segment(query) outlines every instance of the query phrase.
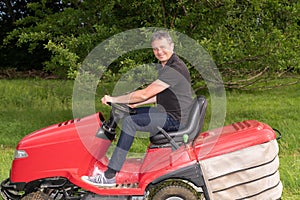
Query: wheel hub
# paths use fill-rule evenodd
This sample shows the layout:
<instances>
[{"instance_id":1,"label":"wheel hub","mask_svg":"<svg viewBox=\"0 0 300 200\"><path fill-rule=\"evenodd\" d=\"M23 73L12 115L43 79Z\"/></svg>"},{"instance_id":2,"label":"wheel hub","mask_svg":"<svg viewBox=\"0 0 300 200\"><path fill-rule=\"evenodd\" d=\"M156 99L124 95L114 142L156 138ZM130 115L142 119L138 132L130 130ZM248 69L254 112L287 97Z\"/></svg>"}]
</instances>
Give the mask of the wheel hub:
<instances>
[{"instance_id":1,"label":"wheel hub","mask_svg":"<svg viewBox=\"0 0 300 200\"><path fill-rule=\"evenodd\" d=\"M183 198L179 197L170 197L165 200L185 200Z\"/></svg>"}]
</instances>

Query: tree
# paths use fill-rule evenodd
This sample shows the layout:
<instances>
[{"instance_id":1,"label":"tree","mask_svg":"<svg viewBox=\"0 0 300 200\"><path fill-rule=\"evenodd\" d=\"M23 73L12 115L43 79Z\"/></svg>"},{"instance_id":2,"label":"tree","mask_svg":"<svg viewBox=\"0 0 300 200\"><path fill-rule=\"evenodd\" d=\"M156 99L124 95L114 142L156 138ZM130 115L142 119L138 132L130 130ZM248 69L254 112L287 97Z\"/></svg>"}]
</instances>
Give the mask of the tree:
<instances>
[{"instance_id":1,"label":"tree","mask_svg":"<svg viewBox=\"0 0 300 200\"><path fill-rule=\"evenodd\" d=\"M26 8L26 6L29 1L13 1L5 0L0 2L0 31L1 29L0 36L0 50L1 68L6 68L8 67L21 68L17 66L21 66L24 67L32 65L36 59L27 59L28 52L26 47L16 47L12 45L10 46L3 47L3 40L7 35L11 31L16 28L15 23L18 20L30 15L29 11ZM15 38L14 42L17 40Z\"/></svg>"},{"instance_id":2,"label":"tree","mask_svg":"<svg viewBox=\"0 0 300 200\"><path fill-rule=\"evenodd\" d=\"M234 1L226 0L194 0L190 1L182 0L170 3L164 0L147 0L143 1L133 0L113 0L108 2L103 0L87 0L51 1L46 0L39 2L29 2L26 7L31 14L17 21L15 29L9 33L3 42L9 47L16 45L26 49L30 52L42 52L46 56L43 61L44 69L60 75L62 77L74 78L78 67L89 52L100 42L117 33L139 27L163 27L175 30L186 34L200 43L213 57L219 69L222 73L226 81L227 87L244 87L253 82L258 81L261 76L267 72L277 73L292 72L298 73L300 68L299 43L300 3L295 0L282 0L278 1L268 0L255 0L251 1L241 0ZM151 53L136 53L128 54L113 63L114 67L113 73L117 74L119 69L130 68L147 61L153 59ZM195 79L202 79L195 75Z\"/></svg>"}]
</instances>

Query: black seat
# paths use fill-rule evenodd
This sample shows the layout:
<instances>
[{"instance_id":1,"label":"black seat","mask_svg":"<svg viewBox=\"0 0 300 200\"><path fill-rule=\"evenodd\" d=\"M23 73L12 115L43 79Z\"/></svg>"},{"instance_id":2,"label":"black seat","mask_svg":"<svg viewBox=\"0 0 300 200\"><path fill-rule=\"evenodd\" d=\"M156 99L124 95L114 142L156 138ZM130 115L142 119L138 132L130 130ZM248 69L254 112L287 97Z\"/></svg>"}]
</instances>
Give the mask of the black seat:
<instances>
[{"instance_id":1,"label":"black seat","mask_svg":"<svg viewBox=\"0 0 300 200\"><path fill-rule=\"evenodd\" d=\"M188 142L192 141L200 134L203 124L205 116L207 106L207 102L205 97L203 96L199 96L194 99L194 102L191 109L190 108L190 112L187 124L184 128L177 131L169 132L167 132L170 137L177 143L182 143L183 141L183 135L187 134L189 136L188 138ZM170 143L170 140L162 133L160 132L150 138L153 147L159 145L165 145Z\"/></svg>"}]
</instances>

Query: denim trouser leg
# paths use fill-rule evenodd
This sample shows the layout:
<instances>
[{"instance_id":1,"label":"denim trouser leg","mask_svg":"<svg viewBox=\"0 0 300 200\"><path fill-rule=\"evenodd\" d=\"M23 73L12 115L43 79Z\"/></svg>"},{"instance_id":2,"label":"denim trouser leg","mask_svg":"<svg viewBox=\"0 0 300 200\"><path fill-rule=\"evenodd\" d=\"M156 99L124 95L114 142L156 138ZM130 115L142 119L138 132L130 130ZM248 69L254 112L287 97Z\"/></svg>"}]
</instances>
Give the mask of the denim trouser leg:
<instances>
[{"instance_id":1,"label":"denim trouser leg","mask_svg":"<svg viewBox=\"0 0 300 200\"><path fill-rule=\"evenodd\" d=\"M142 107L142 108L136 108L137 114L125 117L123 120L122 131L116 147L110 160L108 167L117 171L121 171L120 170L126 158L128 152L133 142L136 132L137 131L148 132L152 135L156 134L158 131L157 127L159 126L163 128L167 131L173 131L178 130L179 125L179 121L174 119L169 115L165 113L160 112L154 107Z\"/></svg>"}]
</instances>

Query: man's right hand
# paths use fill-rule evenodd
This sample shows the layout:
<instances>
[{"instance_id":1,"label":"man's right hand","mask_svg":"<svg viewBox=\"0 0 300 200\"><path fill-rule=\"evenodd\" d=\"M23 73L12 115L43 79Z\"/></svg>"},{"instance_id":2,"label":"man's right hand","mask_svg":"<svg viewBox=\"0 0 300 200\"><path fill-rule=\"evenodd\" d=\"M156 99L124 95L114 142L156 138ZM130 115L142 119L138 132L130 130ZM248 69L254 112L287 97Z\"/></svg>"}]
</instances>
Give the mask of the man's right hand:
<instances>
[{"instance_id":1,"label":"man's right hand","mask_svg":"<svg viewBox=\"0 0 300 200\"><path fill-rule=\"evenodd\" d=\"M106 96L102 97L101 101L103 103L101 104L110 105L107 103L112 102L112 97L108 95L104 95Z\"/></svg>"}]
</instances>

